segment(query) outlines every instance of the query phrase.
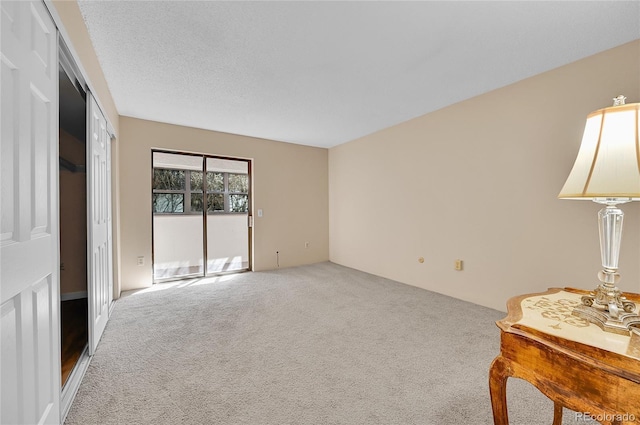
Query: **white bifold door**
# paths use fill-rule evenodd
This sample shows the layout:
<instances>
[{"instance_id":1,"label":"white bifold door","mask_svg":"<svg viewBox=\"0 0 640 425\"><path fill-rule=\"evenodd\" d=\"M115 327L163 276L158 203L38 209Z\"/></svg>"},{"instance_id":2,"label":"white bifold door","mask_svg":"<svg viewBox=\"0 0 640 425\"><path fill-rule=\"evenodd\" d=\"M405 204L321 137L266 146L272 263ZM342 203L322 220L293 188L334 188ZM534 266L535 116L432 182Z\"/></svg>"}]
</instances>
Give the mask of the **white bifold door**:
<instances>
[{"instance_id":1,"label":"white bifold door","mask_svg":"<svg viewBox=\"0 0 640 425\"><path fill-rule=\"evenodd\" d=\"M60 360L58 256L58 199L57 194L58 158L57 154L58 132L58 64L57 31L43 2L1 1L0 5L1 33L0 61L1 67L1 182L0 291L1 333L0 374L1 378L0 419L1 424L51 424L60 422Z\"/></svg>"},{"instance_id":2,"label":"white bifold door","mask_svg":"<svg viewBox=\"0 0 640 425\"><path fill-rule=\"evenodd\" d=\"M88 92L88 139L87 160L88 232L88 272L89 354L93 355L107 323L109 314L109 308L113 298L112 281L111 219L111 182L110 163L111 137L107 129L107 123L93 96Z\"/></svg>"}]
</instances>

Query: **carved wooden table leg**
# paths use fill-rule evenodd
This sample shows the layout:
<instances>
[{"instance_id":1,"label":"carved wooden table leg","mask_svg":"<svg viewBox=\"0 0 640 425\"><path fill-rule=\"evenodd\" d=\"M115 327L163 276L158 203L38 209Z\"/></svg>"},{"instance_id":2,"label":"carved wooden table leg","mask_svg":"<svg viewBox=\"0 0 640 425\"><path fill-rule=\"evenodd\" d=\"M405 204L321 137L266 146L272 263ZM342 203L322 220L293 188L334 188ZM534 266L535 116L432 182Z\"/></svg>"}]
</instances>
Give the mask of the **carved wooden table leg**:
<instances>
[{"instance_id":1,"label":"carved wooden table leg","mask_svg":"<svg viewBox=\"0 0 640 425\"><path fill-rule=\"evenodd\" d=\"M490 391L494 422L495 425L509 425L506 394L506 388L507 378L509 377L507 361L502 356L498 356L494 360L491 366L489 376Z\"/></svg>"},{"instance_id":2,"label":"carved wooden table leg","mask_svg":"<svg viewBox=\"0 0 640 425\"><path fill-rule=\"evenodd\" d=\"M562 405L556 402L554 402L554 412L553 425L562 425L562 421L563 407Z\"/></svg>"}]
</instances>

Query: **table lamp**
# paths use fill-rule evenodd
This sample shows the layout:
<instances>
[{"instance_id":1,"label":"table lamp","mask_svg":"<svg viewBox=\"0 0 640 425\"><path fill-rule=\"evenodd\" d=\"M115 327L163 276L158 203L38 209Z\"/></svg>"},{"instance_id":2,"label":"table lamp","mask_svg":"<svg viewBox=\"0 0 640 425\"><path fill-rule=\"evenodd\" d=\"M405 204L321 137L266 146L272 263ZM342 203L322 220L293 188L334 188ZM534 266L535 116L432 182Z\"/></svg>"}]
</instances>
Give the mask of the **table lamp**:
<instances>
[{"instance_id":1,"label":"table lamp","mask_svg":"<svg viewBox=\"0 0 640 425\"><path fill-rule=\"evenodd\" d=\"M582 303L572 313L599 326L606 331L628 335L632 326L640 324L638 309L634 303L626 299L616 285L619 281L618 264L624 213L617 205L640 200L640 148L639 121L640 103L625 104L625 96L617 96L613 106L594 111L588 115L581 145L574 165L558 197L562 199L586 199L605 205L598 213L600 244L603 270L598 273L600 283L594 291L582 297Z\"/></svg>"}]
</instances>

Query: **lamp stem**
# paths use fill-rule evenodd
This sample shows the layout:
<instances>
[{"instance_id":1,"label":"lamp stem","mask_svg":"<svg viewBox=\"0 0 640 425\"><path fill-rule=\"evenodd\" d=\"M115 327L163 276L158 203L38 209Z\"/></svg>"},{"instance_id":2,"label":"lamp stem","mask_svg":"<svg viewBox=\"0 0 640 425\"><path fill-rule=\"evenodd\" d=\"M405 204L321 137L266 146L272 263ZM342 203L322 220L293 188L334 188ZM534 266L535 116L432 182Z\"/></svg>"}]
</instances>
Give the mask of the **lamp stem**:
<instances>
[{"instance_id":1,"label":"lamp stem","mask_svg":"<svg viewBox=\"0 0 640 425\"><path fill-rule=\"evenodd\" d=\"M635 311L635 305L624 298L616 285L620 281L620 276L617 272L621 242L624 213L617 205L628 201L624 199L608 198L606 199L594 199L595 202L606 204L606 206L598 212L598 216L601 256L603 269L597 274L601 283L591 295L583 297L583 304L590 306L595 303L604 307L612 318L619 319L621 309L629 313Z\"/></svg>"},{"instance_id":2,"label":"lamp stem","mask_svg":"<svg viewBox=\"0 0 640 425\"><path fill-rule=\"evenodd\" d=\"M601 254L601 259L605 274L605 278L604 282L613 284L618 267L624 215L623 211L615 205L608 205L598 212L598 219Z\"/></svg>"},{"instance_id":3,"label":"lamp stem","mask_svg":"<svg viewBox=\"0 0 640 425\"><path fill-rule=\"evenodd\" d=\"M608 310L612 317L617 318L619 315L618 306L615 298L619 291L615 285L619 282L621 276L617 273L624 215L622 210L614 205L608 205L598 212L599 236L600 240L601 258L603 269L598 273L598 277L601 282L599 291L600 299L596 298L596 303L603 305Z\"/></svg>"}]
</instances>

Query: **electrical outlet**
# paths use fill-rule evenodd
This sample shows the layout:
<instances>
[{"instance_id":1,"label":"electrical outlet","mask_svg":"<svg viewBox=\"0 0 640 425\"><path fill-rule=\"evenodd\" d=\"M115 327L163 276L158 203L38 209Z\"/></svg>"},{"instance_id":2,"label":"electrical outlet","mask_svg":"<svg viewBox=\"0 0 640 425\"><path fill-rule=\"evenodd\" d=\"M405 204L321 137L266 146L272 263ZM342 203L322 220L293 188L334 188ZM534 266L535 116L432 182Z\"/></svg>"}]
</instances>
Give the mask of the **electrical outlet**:
<instances>
[{"instance_id":1,"label":"electrical outlet","mask_svg":"<svg viewBox=\"0 0 640 425\"><path fill-rule=\"evenodd\" d=\"M310 245L310 242L305 242L305 248L308 249Z\"/></svg>"},{"instance_id":2,"label":"electrical outlet","mask_svg":"<svg viewBox=\"0 0 640 425\"><path fill-rule=\"evenodd\" d=\"M460 271L464 270L463 269L463 261L459 259L457 260L455 260L455 270Z\"/></svg>"},{"instance_id":3,"label":"electrical outlet","mask_svg":"<svg viewBox=\"0 0 640 425\"><path fill-rule=\"evenodd\" d=\"M141 256L137 257L137 265L140 266L144 265L144 256Z\"/></svg>"}]
</instances>

